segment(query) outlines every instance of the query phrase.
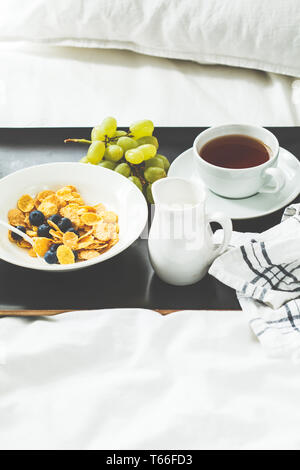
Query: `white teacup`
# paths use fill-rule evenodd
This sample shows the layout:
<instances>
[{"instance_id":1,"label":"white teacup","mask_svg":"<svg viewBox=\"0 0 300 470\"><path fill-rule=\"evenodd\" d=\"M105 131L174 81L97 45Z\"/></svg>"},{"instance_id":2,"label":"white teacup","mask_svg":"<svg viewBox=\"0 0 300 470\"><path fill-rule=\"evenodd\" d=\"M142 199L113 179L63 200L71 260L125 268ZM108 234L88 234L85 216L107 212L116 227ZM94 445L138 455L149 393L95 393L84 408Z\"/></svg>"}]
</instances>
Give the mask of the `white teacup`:
<instances>
[{"instance_id":1,"label":"white teacup","mask_svg":"<svg viewBox=\"0 0 300 470\"><path fill-rule=\"evenodd\" d=\"M285 175L281 169L277 168L278 158L280 150L278 140L271 132L264 128L255 126L247 125L230 124L212 127L200 133L196 138L193 145L194 157L197 169L201 178L210 190L221 196L229 198L243 198L251 196L259 192L264 193L275 193L281 190L285 183ZM201 157L201 150L205 144L213 139L228 135L244 135L258 140L264 143L269 150L270 158L265 162L260 165L247 168L235 169L220 167L212 164L208 162Z\"/></svg>"}]
</instances>

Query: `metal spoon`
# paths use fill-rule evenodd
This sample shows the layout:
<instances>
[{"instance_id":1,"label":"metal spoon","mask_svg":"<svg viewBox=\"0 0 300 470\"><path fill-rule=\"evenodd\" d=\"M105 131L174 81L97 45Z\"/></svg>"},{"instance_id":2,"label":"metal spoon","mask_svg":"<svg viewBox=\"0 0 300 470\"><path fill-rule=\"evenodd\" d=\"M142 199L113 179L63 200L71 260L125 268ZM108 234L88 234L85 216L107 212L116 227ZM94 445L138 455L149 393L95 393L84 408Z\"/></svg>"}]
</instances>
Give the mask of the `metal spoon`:
<instances>
[{"instance_id":1,"label":"metal spoon","mask_svg":"<svg viewBox=\"0 0 300 470\"><path fill-rule=\"evenodd\" d=\"M30 237L25 233L15 227L4 221L0 219L0 225L4 226L4 227L20 236L25 240L30 243L32 247L34 246L33 243L33 239ZM44 258L43 258L36 253L38 258L44 262L45 262Z\"/></svg>"}]
</instances>

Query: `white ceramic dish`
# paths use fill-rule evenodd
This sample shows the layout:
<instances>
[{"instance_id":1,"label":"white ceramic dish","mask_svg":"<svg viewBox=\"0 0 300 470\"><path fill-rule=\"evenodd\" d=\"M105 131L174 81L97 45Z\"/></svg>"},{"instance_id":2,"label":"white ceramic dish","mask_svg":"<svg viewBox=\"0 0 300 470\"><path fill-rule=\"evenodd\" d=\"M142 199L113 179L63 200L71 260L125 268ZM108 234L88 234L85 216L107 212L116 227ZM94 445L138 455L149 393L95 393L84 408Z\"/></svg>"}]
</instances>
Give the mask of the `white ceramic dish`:
<instances>
[{"instance_id":1,"label":"white ceramic dish","mask_svg":"<svg viewBox=\"0 0 300 470\"><path fill-rule=\"evenodd\" d=\"M0 198L1 202L0 213L0 219L7 220L8 209L16 207L17 200L23 194L27 193L33 196L38 192L47 189L55 190L65 185L71 184L75 186L88 204L95 204L101 201L107 209L115 212L119 215L120 237L119 242L106 252L93 259L79 262L69 265L47 264L36 258L31 258L25 251L8 240L6 228L0 227L0 258L10 263L27 268L50 271L69 271L87 267L106 260L115 256L131 245L139 236L143 230L147 220L148 210L144 196L134 184L120 174L104 168L80 163L53 163L25 168L9 175L0 180Z\"/></svg>"},{"instance_id":2,"label":"white ceramic dish","mask_svg":"<svg viewBox=\"0 0 300 470\"><path fill-rule=\"evenodd\" d=\"M230 199L219 196L207 189L206 207L208 212L221 211L232 219L249 219L269 214L278 210L284 207L295 199L300 194L300 164L297 158L288 151L280 147L278 162L278 168L282 169L285 174L286 182L282 190L277 193L259 193L247 198L239 199ZM197 179L199 183L205 185L204 181L199 178L195 166L195 161L192 148L190 148L176 158L169 169L168 176L175 177L180 177L190 179Z\"/></svg>"}]
</instances>

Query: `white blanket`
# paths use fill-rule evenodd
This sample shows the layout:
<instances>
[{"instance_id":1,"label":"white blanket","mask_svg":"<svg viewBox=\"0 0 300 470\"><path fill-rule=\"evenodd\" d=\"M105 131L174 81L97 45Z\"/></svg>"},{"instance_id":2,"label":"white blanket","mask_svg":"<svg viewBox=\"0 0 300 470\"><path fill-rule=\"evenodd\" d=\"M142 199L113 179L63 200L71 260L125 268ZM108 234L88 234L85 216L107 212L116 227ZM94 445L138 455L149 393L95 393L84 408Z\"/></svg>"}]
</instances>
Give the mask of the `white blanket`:
<instances>
[{"instance_id":1,"label":"white blanket","mask_svg":"<svg viewBox=\"0 0 300 470\"><path fill-rule=\"evenodd\" d=\"M294 125L300 124L300 79L252 70L210 65L200 65L192 62L150 57L125 51L45 47L24 47L10 46L0 44L0 126L93 126L101 121L107 115L115 115L119 124L125 126L138 119L151 118L156 126L206 126L232 122L242 122L267 126Z\"/></svg>"},{"instance_id":2,"label":"white blanket","mask_svg":"<svg viewBox=\"0 0 300 470\"><path fill-rule=\"evenodd\" d=\"M299 398L300 387L299 365L267 359L247 325L241 311L185 311L164 317L152 311L127 309L78 312L71 312L55 317L34 319L0 318L0 449L118 449L229 449L300 448L298 428L300 419Z\"/></svg>"},{"instance_id":3,"label":"white blanket","mask_svg":"<svg viewBox=\"0 0 300 470\"><path fill-rule=\"evenodd\" d=\"M251 68L300 77L299 56L299 30L300 12L298 0L242 0L217 0L203 1L187 0L183 1L155 0L50 0L1 0L0 31L0 42L4 40L26 40L48 44L82 47L120 49L127 49L153 56L190 60L200 63L210 63Z\"/></svg>"}]
</instances>

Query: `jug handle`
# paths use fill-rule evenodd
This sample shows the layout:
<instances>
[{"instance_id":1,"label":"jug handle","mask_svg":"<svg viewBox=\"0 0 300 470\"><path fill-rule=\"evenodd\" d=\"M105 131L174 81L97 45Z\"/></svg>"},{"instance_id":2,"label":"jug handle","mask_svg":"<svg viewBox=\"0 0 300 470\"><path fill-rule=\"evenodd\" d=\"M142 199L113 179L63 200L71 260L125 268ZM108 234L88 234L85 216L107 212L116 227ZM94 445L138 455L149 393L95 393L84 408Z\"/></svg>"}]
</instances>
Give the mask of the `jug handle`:
<instances>
[{"instance_id":1,"label":"jug handle","mask_svg":"<svg viewBox=\"0 0 300 470\"><path fill-rule=\"evenodd\" d=\"M215 212L217 213L209 214L207 215L208 223L216 222L217 223L222 226L223 232L223 239L219 247L215 249L214 254L213 252L214 258L215 258L224 252L227 248L230 242L232 234L232 222L230 218L224 214L220 212Z\"/></svg>"}]
</instances>

